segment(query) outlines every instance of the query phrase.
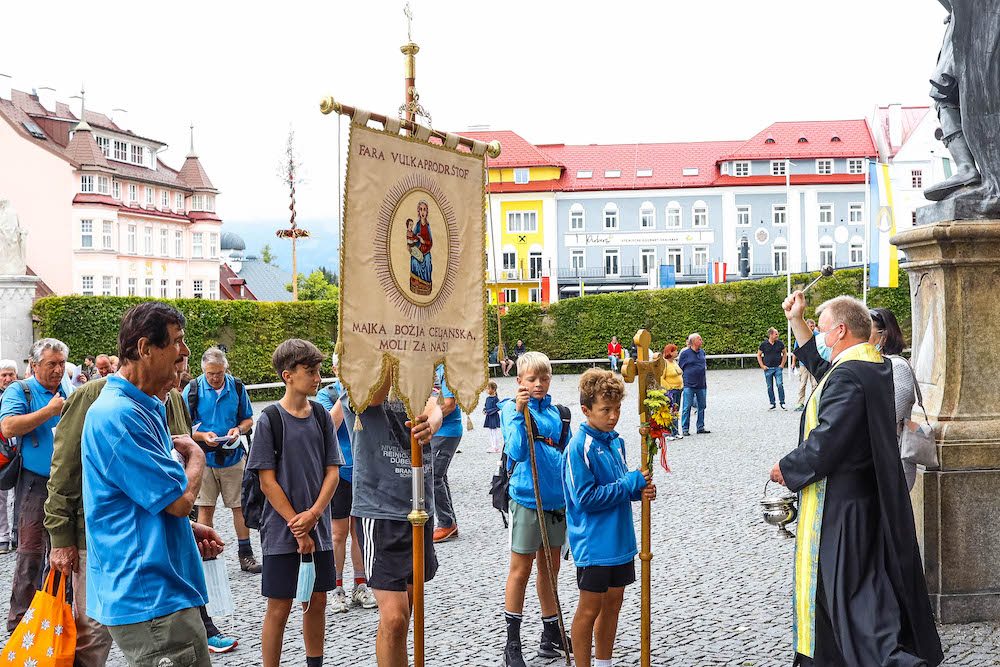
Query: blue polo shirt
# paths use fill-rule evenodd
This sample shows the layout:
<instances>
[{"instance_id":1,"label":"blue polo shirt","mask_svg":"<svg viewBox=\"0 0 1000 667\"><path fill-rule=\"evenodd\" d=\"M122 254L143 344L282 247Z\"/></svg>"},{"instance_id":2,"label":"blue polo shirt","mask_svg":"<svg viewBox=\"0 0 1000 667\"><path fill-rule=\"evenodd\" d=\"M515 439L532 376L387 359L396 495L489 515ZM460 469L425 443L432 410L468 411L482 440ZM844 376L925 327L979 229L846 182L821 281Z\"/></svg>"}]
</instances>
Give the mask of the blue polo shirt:
<instances>
[{"instance_id":1,"label":"blue polo shirt","mask_svg":"<svg viewBox=\"0 0 1000 667\"><path fill-rule=\"evenodd\" d=\"M220 393L211 387L203 374L197 379L198 397L197 414L193 410L191 416L193 424L201 423L196 430L202 432L212 431L218 436L223 436L245 419L252 417L253 412L249 397L244 386L241 396L237 396L234 376L227 373ZM227 454L221 465L216 463L215 453L208 453L206 457L206 465L215 468L229 467L239 462L243 456L245 450L241 446ZM182 392L187 405L191 405L189 398L190 383Z\"/></svg>"},{"instance_id":2,"label":"blue polo shirt","mask_svg":"<svg viewBox=\"0 0 1000 667\"><path fill-rule=\"evenodd\" d=\"M462 413L456 402L455 410L443 418L442 424L436 435L440 437L461 437L464 432L462 421ZM437 384L439 384L441 389L441 394L443 398L455 398L455 396L449 389L444 379L444 369L443 365L439 365L436 370L437 378Z\"/></svg>"},{"instance_id":3,"label":"blue polo shirt","mask_svg":"<svg viewBox=\"0 0 1000 667\"><path fill-rule=\"evenodd\" d=\"M87 412L82 435L83 499L87 529L87 615L105 625L121 625L145 621L207 603L207 593L201 560L188 518L169 515L164 509L183 494L188 483L184 468L171 457L172 442L167 430L165 406L156 398L146 395L122 377L109 376L105 387Z\"/></svg>"},{"instance_id":4,"label":"blue polo shirt","mask_svg":"<svg viewBox=\"0 0 1000 667\"><path fill-rule=\"evenodd\" d=\"M38 475L49 477L53 452L53 430L60 421L60 414L52 417L31 432L19 437L19 450L22 455L22 464L24 468ZM28 385L31 400L30 407L20 383L14 382L4 391L0 404L0 421L9 416L23 416L45 408L56 393L43 388L34 375L25 381ZM64 381L56 391L66 399L71 390Z\"/></svg>"},{"instance_id":5,"label":"blue polo shirt","mask_svg":"<svg viewBox=\"0 0 1000 667\"><path fill-rule=\"evenodd\" d=\"M337 430L337 435L340 447L345 463L339 470L340 477L348 482L352 482L353 470L353 461L350 434L345 420ZM325 387L321 387L316 397L317 402L324 406L329 412L344 391L338 380L334 380L331 384ZM331 400L331 390L336 398Z\"/></svg>"}]
</instances>

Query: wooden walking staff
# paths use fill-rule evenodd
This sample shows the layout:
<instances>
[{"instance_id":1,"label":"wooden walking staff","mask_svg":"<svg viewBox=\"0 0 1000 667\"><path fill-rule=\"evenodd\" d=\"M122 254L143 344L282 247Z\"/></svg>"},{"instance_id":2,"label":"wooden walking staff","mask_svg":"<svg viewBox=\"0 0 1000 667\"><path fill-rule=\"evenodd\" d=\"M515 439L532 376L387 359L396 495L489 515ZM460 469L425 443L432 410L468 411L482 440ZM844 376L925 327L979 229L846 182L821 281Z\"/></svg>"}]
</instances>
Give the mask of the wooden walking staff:
<instances>
[{"instance_id":1,"label":"wooden walking staff","mask_svg":"<svg viewBox=\"0 0 1000 667\"><path fill-rule=\"evenodd\" d=\"M424 527L429 518L425 510L423 456L422 447L411 431L412 501L412 509L408 516L412 529L413 588L414 666L424 667Z\"/></svg>"},{"instance_id":2,"label":"wooden walking staff","mask_svg":"<svg viewBox=\"0 0 1000 667\"><path fill-rule=\"evenodd\" d=\"M641 457L643 470L652 470L652 462L649 457L649 450L646 444L646 436L649 432L649 418L644 409L647 390L651 381L656 385L664 373L665 363L659 352L649 361L650 333L643 328L637 332L633 339L636 345L638 359L629 358L622 370L623 379L630 383L638 380L639 395L638 400L638 410L640 414ZM644 496L642 500L641 515L641 667L650 667L651 627L651 561L653 557L651 550L651 535L650 500Z\"/></svg>"},{"instance_id":3,"label":"wooden walking staff","mask_svg":"<svg viewBox=\"0 0 1000 667\"><path fill-rule=\"evenodd\" d=\"M570 655L570 644L566 633L562 610L558 595L558 587L551 557L550 546L539 485L535 447L535 435L527 403L523 411L525 422L525 429L528 442L530 465L536 503L536 510L541 534L543 550L552 594L557 607L558 622L567 666L571 666Z\"/></svg>"}]
</instances>

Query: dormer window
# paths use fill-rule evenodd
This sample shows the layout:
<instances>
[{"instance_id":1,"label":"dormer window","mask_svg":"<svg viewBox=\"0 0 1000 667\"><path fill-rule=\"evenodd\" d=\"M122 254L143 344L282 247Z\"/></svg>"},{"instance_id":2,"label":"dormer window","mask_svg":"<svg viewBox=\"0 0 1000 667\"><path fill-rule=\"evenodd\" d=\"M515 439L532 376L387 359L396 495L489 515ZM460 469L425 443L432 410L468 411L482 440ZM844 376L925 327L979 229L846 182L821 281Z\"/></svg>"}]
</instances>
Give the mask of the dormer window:
<instances>
[{"instance_id":1,"label":"dormer window","mask_svg":"<svg viewBox=\"0 0 1000 667\"><path fill-rule=\"evenodd\" d=\"M108 157L110 153L110 138L101 136L95 136L95 141L105 157Z\"/></svg>"},{"instance_id":2,"label":"dormer window","mask_svg":"<svg viewBox=\"0 0 1000 667\"><path fill-rule=\"evenodd\" d=\"M800 136L798 140L798 143L808 143L808 141L805 136Z\"/></svg>"},{"instance_id":3,"label":"dormer window","mask_svg":"<svg viewBox=\"0 0 1000 667\"><path fill-rule=\"evenodd\" d=\"M834 135L831 139L831 142L840 142L841 140L839 136Z\"/></svg>"},{"instance_id":4,"label":"dormer window","mask_svg":"<svg viewBox=\"0 0 1000 667\"><path fill-rule=\"evenodd\" d=\"M80 193L94 193L94 175L81 175Z\"/></svg>"},{"instance_id":5,"label":"dormer window","mask_svg":"<svg viewBox=\"0 0 1000 667\"><path fill-rule=\"evenodd\" d=\"M204 195L200 195L196 194L191 197L191 211L204 211Z\"/></svg>"},{"instance_id":6,"label":"dormer window","mask_svg":"<svg viewBox=\"0 0 1000 667\"><path fill-rule=\"evenodd\" d=\"M737 177L746 177L750 176L750 169L751 169L749 161L735 161L733 164L733 175Z\"/></svg>"},{"instance_id":7,"label":"dormer window","mask_svg":"<svg viewBox=\"0 0 1000 667\"><path fill-rule=\"evenodd\" d=\"M142 146L136 145L131 145L131 162L138 165L143 165L144 161L144 151Z\"/></svg>"},{"instance_id":8,"label":"dormer window","mask_svg":"<svg viewBox=\"0 0 1000 667\"><path fill-rule=\"evenodd\" d=\"M513 176L515 184L525 184L529 182L529 178L530 172L528 168L518 168L513 170Z\"/></svg>"},{"instance_id":9,"label":"dormer window","mask_svg":"<svg viewBox=\"0 0 1000 667\"><path fill-rule=\"evenodd\" d=\"M764 143L767 144L775 144L775 139L774 141L773 137L767 137Z\"/></svg>"},{"instance_id":10,"label":"dormer window","mask_svg":"<svg viewBox=\"0 0 1000 667\"><path fill-rule=\"evenodd\" d=\"M605 178L619 178L621 175L621 169L616 169L614 170L606 170L604 174Z\"/></svg>"}]
</instances>

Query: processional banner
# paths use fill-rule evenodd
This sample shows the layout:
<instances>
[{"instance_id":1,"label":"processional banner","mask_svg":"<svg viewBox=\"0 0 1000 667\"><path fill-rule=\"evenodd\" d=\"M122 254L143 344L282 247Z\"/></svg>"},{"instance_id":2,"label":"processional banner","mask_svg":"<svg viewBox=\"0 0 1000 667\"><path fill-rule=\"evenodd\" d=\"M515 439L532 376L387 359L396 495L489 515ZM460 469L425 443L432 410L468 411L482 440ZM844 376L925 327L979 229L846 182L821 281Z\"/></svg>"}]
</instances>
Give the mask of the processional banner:
<instances>
[{"instance_id":1,"label":"processional banner","mask_svg":"<svg viewBox=\"0 0 1000 667\"><path fill-rule=\"evenodd\" d=\"M354 409L360 414L380 386L390 365L393 369L393 386L411 416L420 413L432 390L437 365L445 364L445 379L461 408L470 414L488 380L485 331L486 289L485 158L451 147L430 144L418 137L408 137L351 123L340 258L339 373ZM449 145L457 144L456 135L449 135Z\"/></svg>"}]
</instances>

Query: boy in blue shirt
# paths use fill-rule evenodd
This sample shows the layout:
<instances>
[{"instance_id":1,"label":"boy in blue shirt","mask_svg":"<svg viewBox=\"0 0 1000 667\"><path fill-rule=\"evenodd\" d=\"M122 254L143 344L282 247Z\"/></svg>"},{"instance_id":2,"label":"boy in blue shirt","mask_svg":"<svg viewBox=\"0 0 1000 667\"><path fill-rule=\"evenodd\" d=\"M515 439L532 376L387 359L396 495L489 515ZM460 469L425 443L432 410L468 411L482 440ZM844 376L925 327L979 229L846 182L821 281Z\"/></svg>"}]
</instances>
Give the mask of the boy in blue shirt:
<instances>
[{"instance_id":1,"label":"boy in blue shirt","mask_svg":"<svg viewBox=\"0 0 1000 667\"><path fill-rule=\"evenodd\" d=\"M612 650L625 586L635 581L634 559L637 549L630 503L648 497L651 501L657 495L650 471L627 470L624 441L614 429L618 421L625 389L623 380L612 372L594 368L584 373L580 382L580 406L587 419L567 446L563 469L563 477L567 506L568 537L576 565L580 598L572 626L573 652L577 667L590 667L591 645L596 636L596 667L612 667Z\"/></svg>"},{"instance_id":2,"label":"boy in blue shirt","mask_svg":"<svg viewBox=\"0 0 1000 667\"><path fill-rule=\"evenodd\" d=\"M549 359L540 352L528 352L517 359L518 390L514 401L506 402L500 414L508 465L513 467L509 480L510 538L511 561L505 596L505 617L507 628L507 641L504 653L504 667L524 667L520 634L525 591L534 559L538 560L536 587L543 618L543 629L538 655L542 657L558 657L564 649L558 623L557 609L549 578L537 515L535 494L524 415L525 405L530 410L535 438L534 444L540 491L550 545L551 559L557 581L561 550L566 538L565 503L562 480L564 429L568 440L570 431L564 428L559 408L552 404L548 391L552 374Z\"/></svg>"},{"instance_id":3,"label":"boy in blue shirt","mask_svg":"<svg viewBox=\"0 0 1000 667\"><path fill-rule=\"evenodd\" d=\"M433 542L438 543L458 537L457 519L447 475L451 463L458 450L464 431L462 420L462 413L455 396L448 387L445 377L444 364L437 366L435 384L441 388L441 409L443 417L441 428L432 438L431 445L433 459L432 464L435 500L436 527L433 534Z\"/></svg>"},{"instance_id":4,"label":"boy in blue shirt","mask_svg":"<svg viewBox=\"0 0 1000 667\"><path fill-rule=\"evenodd\" d=\"M337 378L331 384L319 391L316 401L329 411L337 426L337 437L345 463L340 469L340 480L331 503L335 565L337 573L336 586L333 592L333 602L328 606L332 613L347 613L351 602L366 609L374 609L377 605L374 595L367 585L364 569L362 553L354 523L351 519L353 489L352 485L353 471L353 461L349 428L345 425L340 401L343 388ZM351 557L354 579L354 588L349 600L343 585L347 538L349 533L351 538ZM331 355L333 374L337 374L338 356Z\"/></svg>"}]
</instances>

